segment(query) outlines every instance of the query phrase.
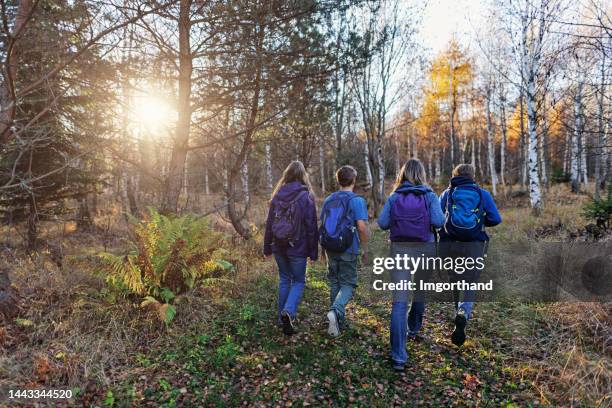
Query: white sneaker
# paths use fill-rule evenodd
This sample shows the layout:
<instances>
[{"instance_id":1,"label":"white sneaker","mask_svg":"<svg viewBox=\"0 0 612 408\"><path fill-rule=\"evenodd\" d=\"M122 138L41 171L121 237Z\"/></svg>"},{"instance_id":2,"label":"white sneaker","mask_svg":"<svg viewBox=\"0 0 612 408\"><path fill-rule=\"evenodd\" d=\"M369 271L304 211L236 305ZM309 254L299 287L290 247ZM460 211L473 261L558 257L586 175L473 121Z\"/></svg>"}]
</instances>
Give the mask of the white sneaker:
<instances>
[{"instance_id":1,"label":"white sneaker","mask_svg":"<svg viewBox=\"0 0 612 408\"><path fill-rule=\"evenodd\" d=\"M338 321L335 311L332 310L327 313L327 317L329 321L328 332L329 335L333 337L338 337L340 334L339 324Z\"/></svg>"}]
</instances>

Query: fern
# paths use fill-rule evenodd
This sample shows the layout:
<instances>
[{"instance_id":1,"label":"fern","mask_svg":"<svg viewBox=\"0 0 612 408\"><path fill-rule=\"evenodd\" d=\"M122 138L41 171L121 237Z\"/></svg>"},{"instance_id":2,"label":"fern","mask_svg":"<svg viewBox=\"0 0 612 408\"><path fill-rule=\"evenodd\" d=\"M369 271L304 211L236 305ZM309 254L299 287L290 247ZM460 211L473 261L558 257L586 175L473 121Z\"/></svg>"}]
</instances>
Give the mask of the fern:
<instances>
[{"instance_id":1,"label":"fern","mask_svg":"<svg viewBox=\"0 0 612 408\"><path fill-rule=\"evenodd\" d=\"M209 285L215 282L226 280L225 276L234 269L229 252L223 249L226 243L222 234L214 231L210 228L206 219L188 215L180 217L170 217L160 214L154 208L149 208L149 213L145 220L138 220L133 217L129 218L132 230L131 243L134 250L122 256L105 253L100 253L100 258L106 266L107 284L144 297L141 307L154 307L163 321L169 323L174 317L176 310L173 304L179 296L199 283Z\"/></svg>"}]
</instances>

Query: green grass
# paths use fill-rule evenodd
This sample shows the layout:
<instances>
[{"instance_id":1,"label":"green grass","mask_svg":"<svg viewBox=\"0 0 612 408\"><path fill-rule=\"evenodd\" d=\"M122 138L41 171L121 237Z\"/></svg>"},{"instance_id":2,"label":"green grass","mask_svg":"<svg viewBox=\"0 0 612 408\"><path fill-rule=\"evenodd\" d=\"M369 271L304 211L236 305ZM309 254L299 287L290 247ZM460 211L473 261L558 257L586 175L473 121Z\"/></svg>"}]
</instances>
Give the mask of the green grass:
<instances>
[{"instance_id":1,"label":"green grass","mask_svg":"<svg viewBox=\"0 0 612 408\"><path fill-rule=\"evenodd\" d=\"M271 404L278 405L288 401L299 404L349 406L386 406L397 404L439 406L472 406L476 400L483 406L529 406L538 398L512 367L511 343L513 338L528 333L532 310L526 306L482 303L477 306L474 319L468 327L468 342L459 350L447 339L452 329L452 304L428 304L424 332L429 339L421 343L408 343L410 362L404 374L393 373L388 362L390 302L372 297L366 287L360 287L348 309L350 328L335 340L327 337L325 314L329 303L324 266L318 263L309 270L308 282L299 311L299 334L287 338L275 324L276 279L262 273L224 306L212 320L196 324L186 336L184 332L133 362L140 367L146 378L131 378L112 390L112 406L128 406L137 401L165 407L182 406L214 406Z\"/></svg>"}]
</instances>

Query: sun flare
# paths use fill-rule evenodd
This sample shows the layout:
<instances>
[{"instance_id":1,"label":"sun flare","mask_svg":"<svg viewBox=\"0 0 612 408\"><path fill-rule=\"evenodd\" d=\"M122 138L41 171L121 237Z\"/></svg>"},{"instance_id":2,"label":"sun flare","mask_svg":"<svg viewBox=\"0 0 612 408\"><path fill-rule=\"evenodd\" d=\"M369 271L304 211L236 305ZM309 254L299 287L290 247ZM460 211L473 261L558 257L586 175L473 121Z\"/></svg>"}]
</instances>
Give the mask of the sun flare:
<instances>
[{"instance_id":1,"label":"sun flare","mask_svg":"<svg viewBox=\"0 0 612 408\"><path fill-rule=\"evenodd\" d=\"M133 119L134 123L151 131L162 129L166 129L170 124L175 113L174 109L163 99L159 96L155 95L147 94L135 99L133 109Z\"/></svg>"}]
</instances>

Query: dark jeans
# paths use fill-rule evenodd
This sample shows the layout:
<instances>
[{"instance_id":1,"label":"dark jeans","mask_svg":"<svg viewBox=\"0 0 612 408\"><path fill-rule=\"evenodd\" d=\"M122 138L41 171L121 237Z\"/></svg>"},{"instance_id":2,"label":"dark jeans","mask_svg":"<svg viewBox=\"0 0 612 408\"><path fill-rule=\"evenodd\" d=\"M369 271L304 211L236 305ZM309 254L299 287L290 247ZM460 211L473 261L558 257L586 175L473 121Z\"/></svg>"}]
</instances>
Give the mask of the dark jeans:
<instances>
[{"instance_id":1,"label":"dark jeans","mask_svg":"<svg viewBox=\"0 0 612 408\"><path fill-rule=\"evenodd\" d=\"M279 287L278 310L278 316L279 322L281 312L286 311L293 317L295 317L299 303L300 303L305 284L305 278L307 261L307 257L299 257L289 256L279 253L274 254L279 270Z\"/></svg>"},{"instance_id":2,"label":"dark jeans","mask_svg":"<svg viewBox=\"0 0 612 408\"><path fill-rule=\"evenodd\" d=\"M328 274L328 278L330 289L330 309L335 311L340 324L344 324L346 314L345 310L348 303L353 296L354 290L357 286L357 273L358 255L347 253L333 253L327 252Z\"/></svg>"},{"instance_id":3,"label":"dark jeans","mask_svg":"<svg viewBox=\"0 0 612 408\"><path fill-rule=\"evenodd\" d=\"M441 256L457 258L461 257L474 258L483 257L486 251L486 242L478 241L472 242L444 242L440 243L440 248ZM469 320L472 314L476 295L475 291L466 290L468 291L456 292L455 297L457 311L463 311L465 318ZM451 282L464 281L471 283L478 283L482 271L475 267L467 268L461 273L449 272L449 279Z\"/></svg>"}]
</instances>

